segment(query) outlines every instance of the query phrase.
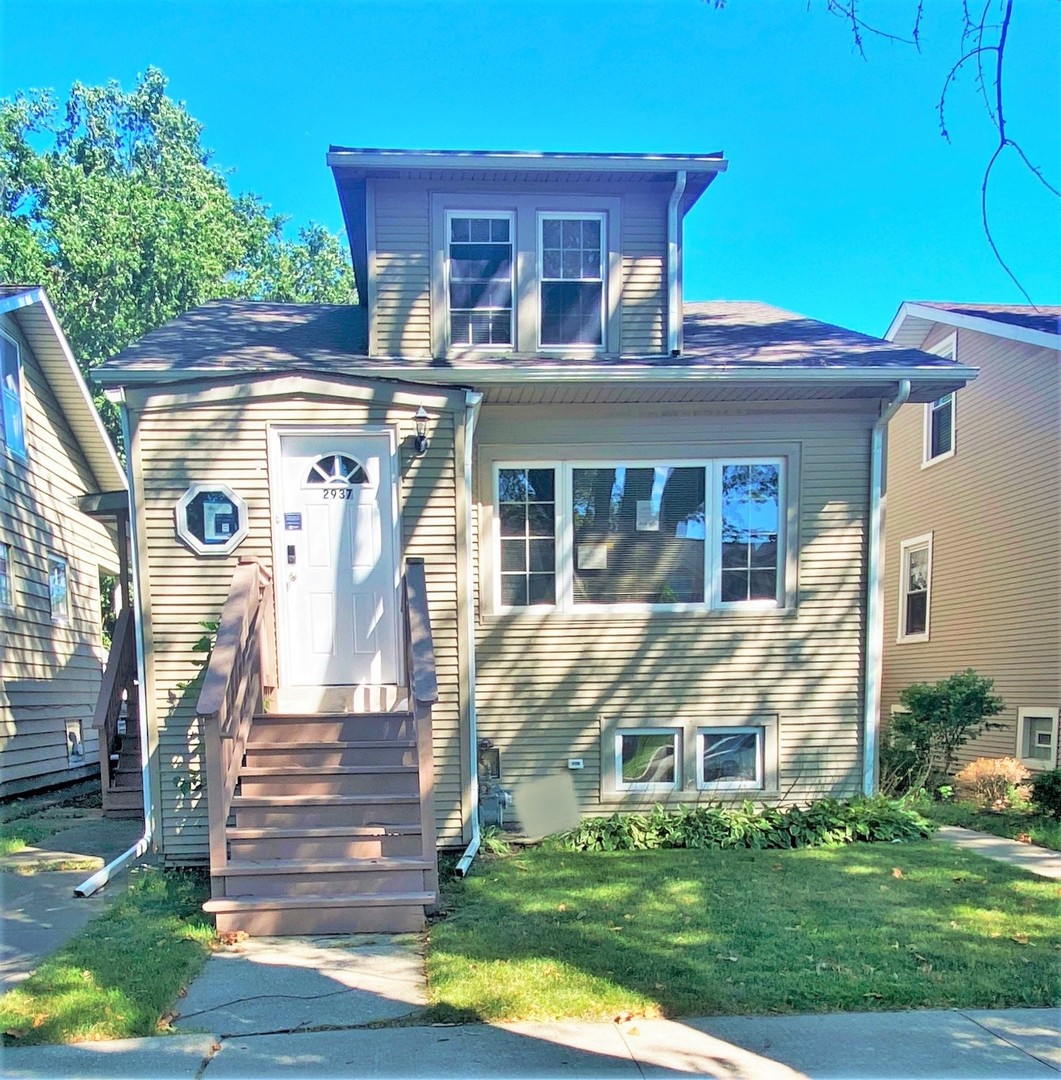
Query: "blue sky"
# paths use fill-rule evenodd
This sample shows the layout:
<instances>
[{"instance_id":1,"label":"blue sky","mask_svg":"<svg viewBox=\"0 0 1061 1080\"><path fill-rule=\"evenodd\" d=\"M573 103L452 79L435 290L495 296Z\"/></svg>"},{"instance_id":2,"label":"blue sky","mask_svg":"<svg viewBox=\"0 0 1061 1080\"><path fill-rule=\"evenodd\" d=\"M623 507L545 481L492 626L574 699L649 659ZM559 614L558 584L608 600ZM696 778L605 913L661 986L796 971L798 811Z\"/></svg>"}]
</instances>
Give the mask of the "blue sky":
<instances>
[{"instance_id":1,"label":"blue sky","mask_svg":"<svg viewBox=\"0 0 1061 1080\"><path fill-rule=\"evenodd\" d=\"M958 82L950 97L951 146L939 137L935 106L944 78L960 47L961 4L955 0L929 0L921 52L869 36L863 61L844 22L827 14L824 1L730 0L718 11L709 0L519 0L380 0L351 2L38 0L29 8L0 0L0 97L31 87L52 87L63 96L73 81L134 83L137 73L155 64L170 78L170 90L205 127L204 139L239 191L254 191L297 224L315 220L339 231L342 221L325 154L329 144L390 147L667 152L725 151L731 167L705 194L686 222L686 299L756 299L880 335L903 299L1023 302L987 248L980 222L980 178L995 141L969 74ZM1061 4L1054 0L1017 0L1007 49L1006 100L1010 132L1058 186L1061 181ZM1010 158L998 166L991 193L992 224L1001 248L1036 303L1061 303L1061 205ZM915 0L861 0L865 18L905 34L912 24Z\"/></svg>"}]
</instances>

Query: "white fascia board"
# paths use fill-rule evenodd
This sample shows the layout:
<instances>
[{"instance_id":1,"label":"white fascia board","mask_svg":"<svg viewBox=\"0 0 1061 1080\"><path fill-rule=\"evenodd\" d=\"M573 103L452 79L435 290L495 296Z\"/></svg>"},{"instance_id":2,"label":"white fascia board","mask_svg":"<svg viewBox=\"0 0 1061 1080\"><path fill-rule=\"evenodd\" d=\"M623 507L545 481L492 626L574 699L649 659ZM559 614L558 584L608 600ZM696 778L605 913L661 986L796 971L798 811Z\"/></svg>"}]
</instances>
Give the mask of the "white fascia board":
<instances>
[{"instance_id":1,"label":"white fascia board","mask_svg":"<svg viewBox=\"0 0 1061 1080\"><path fill-rule=\"evenodd\" d=\"M49 300L43 290L39 290L38 300L44 311L66 362L66 367L61 372L60 377L71 379L76 387L90 425L87 431L71 417L67 417L80 440L83 435L94 441L98 439L100 445L94 448L96 452L92 456L93 473L97 472L97 466L106 463L111 472L110 476L96 475L102 490L127 490L128 484L125 471L121 464L67 340Z\"/></svg>"},{"instance_id":2,"label":"white fascia board","mask_svg":"<svg viewBox=\"0 0 1061 1080\"><path fill-rule=\"evenodd\" d=\"M40 301L44 294L42 288L38 286L28 286L24 291L0 298L0 314L7 313L31 305Z\"/></svg>"},{"instance_id":3,"label":"white fascia board","mask_svg":"<svg viewBox=\"0 0 1061 1080\"><path fill-rule=\"evenodd\" d=\"M932 367L843 368L715 369L663 366L654 368L632 365L602 367L593 365L567 365L549 368L516 365L488 368L426 368L407 365L381 363L370 368L353 368L333 373L338 377L393 380L422 385L443 384L464 386L513 383L574 382L642 382L733 383L750 382L773 383L815 382L830 383L893 383L906 378L915 383L947 381L969 382L976 377L979 369L956 364L944 368ZM216 367L187 367L179 369L147 369L101 372L97 380L106 386L129 386L237 376L253 379L266 375L289 374L271 368L234 370Z\"/></svg>"},{"instance_id":4,"label":"white fascia board","mask_svg":"<svg viewBox=\"0 0 1061 1080\"><path fill-rule=\"evenodd\" d=\"M704 156L683 157L679 156L597 156L526 153L424 152L379 151L374 152L332 151L327 154L327 165L331 167L349 167L363 169L421 169L458 171L463 169L500 170L549 170L653 172L683 170L688 172L713 173L725 171L729 164L724 158Z\"/></svg>"},{"instance_id":5,"label":"white fascia board","mask_svg":"<svg viewBox=\"0 0 1061 1080\"><path fill-rule=\"evenodd\" d=\"M885 336L887 340L894 340L903 322L908 318L920 319L930 323L940 323L1001 338L1061 351L1061 335L1031 329L988 318L953 312L916 303L904 302L892 322Z\"/></svg>"}]
</instances>

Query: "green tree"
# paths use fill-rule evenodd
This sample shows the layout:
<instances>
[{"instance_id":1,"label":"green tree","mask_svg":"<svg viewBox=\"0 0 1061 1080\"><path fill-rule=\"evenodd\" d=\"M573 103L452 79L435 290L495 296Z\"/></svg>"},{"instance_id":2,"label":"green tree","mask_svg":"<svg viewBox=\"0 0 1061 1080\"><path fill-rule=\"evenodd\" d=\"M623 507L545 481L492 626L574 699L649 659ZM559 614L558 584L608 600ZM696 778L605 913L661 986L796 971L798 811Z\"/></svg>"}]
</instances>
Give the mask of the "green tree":
<instances>
[{"instance_id":1,"label":"green tree","mask_svg":"<svg viewBox=\"0 0 1061 1080\"><path fill-rule=\"evenodd\" d=\"M338 239L318 224L303 228L294 241L284 236L285 221L254 195L230 193L226 177L201 143L202 128L183 105L166 97L166 79L160 70L151 67L128 93L115 82L95 87L75 84L62 111L49 92L21 93L0 103L0 281L44 284L86 376L97 365L152 329L206 300L224 297L299 302L354 303L354 284L348 256Z\"/></svg>"}]
</instances>

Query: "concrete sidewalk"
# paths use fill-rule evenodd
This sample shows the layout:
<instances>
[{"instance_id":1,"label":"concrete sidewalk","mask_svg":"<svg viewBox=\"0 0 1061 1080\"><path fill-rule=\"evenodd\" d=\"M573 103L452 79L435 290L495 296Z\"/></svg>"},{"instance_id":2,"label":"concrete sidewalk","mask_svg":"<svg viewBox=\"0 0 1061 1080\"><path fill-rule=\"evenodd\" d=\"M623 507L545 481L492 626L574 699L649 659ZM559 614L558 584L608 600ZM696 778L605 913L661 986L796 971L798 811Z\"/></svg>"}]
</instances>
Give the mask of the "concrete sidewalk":
<instances>
[{"instance_id":1,"label":"concrete sidewalk","mask_svg":"<svg viewBox=\"0 0 1061 1080\"><path fill-rule=\"evenodd\" d=\"M1061 880L1061 853L1050 849L955 826L941 826L938 832L939 838L958 847L997 861L1001 861L1039 876Z\"/></svg>"},{"instance_id":2,"label":"concrete sidewalk","mask_svg":"<svg viewBox=\"0 0 1061 1080\"><path fill-rule=\"evenodd\" d=\"M656 1077L692 1075L732 1080L833 1080L885 1080L889 1078L1054 1078L1061 1073L1061 1015L1058 1010L1018 1009L993 1011L939 1011L697 1019L686 1021L634 1021L625 1024L563 1023L372 1028L236 1036L186 1035L73 1046L7 1049L3 1054L2 1073L11 1080L137 1077L158 1080L226 1080L375 1077Z\"/></svg>"}]
</instances>

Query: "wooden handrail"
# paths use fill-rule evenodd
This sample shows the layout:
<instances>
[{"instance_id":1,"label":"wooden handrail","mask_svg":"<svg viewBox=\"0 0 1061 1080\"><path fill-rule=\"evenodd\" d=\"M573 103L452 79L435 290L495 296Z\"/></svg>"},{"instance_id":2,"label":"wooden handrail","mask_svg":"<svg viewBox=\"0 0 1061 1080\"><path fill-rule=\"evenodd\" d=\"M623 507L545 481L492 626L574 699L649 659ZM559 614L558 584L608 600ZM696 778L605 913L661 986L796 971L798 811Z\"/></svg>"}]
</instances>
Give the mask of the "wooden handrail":
<instances>
[{"instance_id":1,"label":"wooden handrail","mask_svg":"<svg viewBox=\"0 0 1061 1080\"><path fill-rule=\"evenodd\" d=\"M425 886L434 896L438 897L438 880L434 799L434 771L432 705L438 701L438 687L434 647L428 603L424 560L419 558L406 559L404 579L404 598L406 633L406 665L410 705L414 720L418 764L422 850L422 857L432 868L426 872Z\"/></svg>"},{"instance_id":2,"label":"wooden handrail","mask_svg":"<svg viewBox=\"0 0 1061 1080\"><path fill-rule=\"evenodd\" d=\"M261 709L264 698L276 685L273 639L273 592L271 578L256 561L243 561L237 566L221 617L196 708L202 727L205 747L211 869L216 874L228 863L225 827L239 775L239 771L255 713ZM213 876L214 885L224 882L222 877Z\"/></svg>"},{"instance_id":3,"label":"wooden handrail","mask_svg":"<svg viewBox=\"0 0 1061 1080\"><path fill-rule=\"evenodd\" d=\"M137 674L135 643L135 623L132 610L125 607L117 617L108 658L91 725L99 731L101 786L105 803L112 780L112 756L119 752L118 723L125 694L130 700L135 700L132 690Z\"/></svg>"}]
</instances>

